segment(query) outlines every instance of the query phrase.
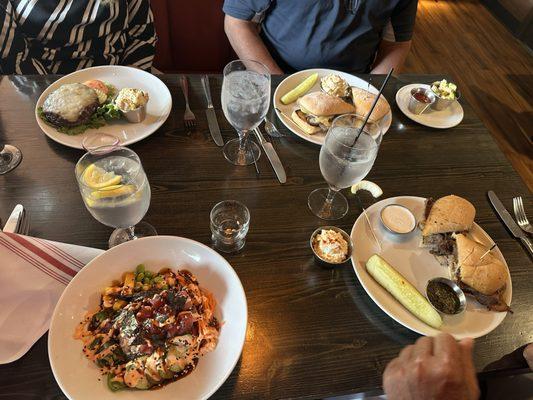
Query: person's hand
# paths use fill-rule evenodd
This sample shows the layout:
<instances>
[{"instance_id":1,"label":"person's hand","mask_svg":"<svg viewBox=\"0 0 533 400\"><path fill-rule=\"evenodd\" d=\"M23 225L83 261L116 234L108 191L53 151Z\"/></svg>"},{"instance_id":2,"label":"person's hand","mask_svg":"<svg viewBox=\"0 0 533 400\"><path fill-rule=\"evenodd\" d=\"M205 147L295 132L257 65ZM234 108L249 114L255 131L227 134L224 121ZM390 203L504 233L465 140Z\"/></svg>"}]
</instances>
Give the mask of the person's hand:
<instances>
[{"instance_id":1,"label":"person's hand","mask_svg":"<svg viewBox=\"0 0 533 400\"><path fill-rule=\"evenodd\" d=\"M523 355L525 359L528 364L529 368L533 371L533 343L530 343L530 344L526 346L523 352Z\"/></svg>"},{"instance_id":2,"label":"person's hand","mask_svg":"<svg viewBox=\"0 0 533 400\"><path fill-rule=\"evenodd\" d=\"M383 375L383 386L388 400L414 400L418 399L447 400L471 400L478 399L480 394L472 358L473 340L467 339L457 342L451 335L442 333L436 337L420 337L414 345L409 345L402 350L397 358L393 359L387 366Z\"/></svg>"}]
</instances>

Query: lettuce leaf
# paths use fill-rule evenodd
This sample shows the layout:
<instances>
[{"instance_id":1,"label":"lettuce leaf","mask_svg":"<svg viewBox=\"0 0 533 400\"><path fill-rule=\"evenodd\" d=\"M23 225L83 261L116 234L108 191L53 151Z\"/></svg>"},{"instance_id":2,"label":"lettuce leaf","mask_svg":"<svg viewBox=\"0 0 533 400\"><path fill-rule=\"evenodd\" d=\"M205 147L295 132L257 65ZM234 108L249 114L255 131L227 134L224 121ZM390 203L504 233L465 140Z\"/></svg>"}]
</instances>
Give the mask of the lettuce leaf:
<instances>
[{"instance_id":1,"label":"lettuce leaf","mask_svg":"<svg viewBox=\"0 0 533 400\"><path fill-rule=\"evenodd\" d=\"M38 115L45 123L55 128L59 132L69 135L77 135L82 133L89 129L97 129L106 125L109 121L119 119L123 116L118 108L113 103L107 103L99 107L98 107L96 111L91 117L87 123L71 127L59 127L49 122L46 118L41 107L38 108Z\"/></svg>"}]
</instances>

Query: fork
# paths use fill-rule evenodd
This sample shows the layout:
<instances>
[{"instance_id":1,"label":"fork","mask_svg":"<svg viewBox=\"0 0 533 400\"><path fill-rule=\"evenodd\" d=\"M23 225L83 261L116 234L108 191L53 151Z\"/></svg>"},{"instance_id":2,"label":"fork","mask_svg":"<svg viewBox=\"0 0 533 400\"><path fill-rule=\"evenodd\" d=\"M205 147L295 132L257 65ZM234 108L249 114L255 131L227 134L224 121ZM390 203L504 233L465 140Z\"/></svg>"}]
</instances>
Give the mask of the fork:
<instances>
[{"instance_id":1,"label":"fork","mask_svg":"<svg viewBox=\"0 0 533 400\"><path fill-rule=\"evenodd\" d=\"M188 94L189 90L188 81L186 76L181 76L180 80L181 88L183 92L186 104L186 108L184 114L184 124L188 129L192 129L196 127L196 119L194 114L191 110L189 104Z\"/></svg>"},{"instance_id":2,"label":"fork","mask_svg":"<svg viewBox=\"0 0 533 400\"><path fill-rule=\"evenodd\" d=\"M513 203L514 213L517 220L518 224L522 230L528 233L533 233L533 227L529 222L524 209L522 197L518 196L513 198Z\"/></svg>"},{"instance_id":3,"label":"fork","mask_svg":"<svg viewBox=\"0 0 533 400\"><path fill-rule=\"evenodd\" d=\"M23 235L28 235L29 231L30 219L29 213L27 212L25 208L24 207L18 218L14 233L20 234Z\"/></svg>"}]
</instances>

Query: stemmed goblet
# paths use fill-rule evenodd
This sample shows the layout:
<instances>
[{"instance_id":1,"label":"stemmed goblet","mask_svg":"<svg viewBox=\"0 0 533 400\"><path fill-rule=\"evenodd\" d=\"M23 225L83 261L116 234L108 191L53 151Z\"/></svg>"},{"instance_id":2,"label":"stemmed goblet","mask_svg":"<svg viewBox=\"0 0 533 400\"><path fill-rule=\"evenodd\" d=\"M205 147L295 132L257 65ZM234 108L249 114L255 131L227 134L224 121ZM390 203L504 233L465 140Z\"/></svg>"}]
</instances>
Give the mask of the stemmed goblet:
<instances>
[{"instance_id":1,"label":"stemmed goblet","mask_svg":"<svg viewBox=\"0 0 533 400\"><path fill-rule=\"evenodd\" d=\"M249 165L255 162L259 157L261 152L257 144L249 140L249 133L259 125L265 117L269 107L271 86L270 74L268 68L259 62L251 60L236 60L231 62L224 67L221 101L224 114L229 123L237 130L239 138L227 142L222 152L227 160L236 165Z\"/></svg>"},{"instance_id":2,"label":"stemmed goblet","mask_svg":"<svg viewBox=\"0 0 533 400\"><path fill-rule=\"evenodd\" d=\"M378 123L368 123L360 131L364 118L355 114L345 114L338 117L332 122L320 151L319 162L321 172L329 187L315 190L308 196L308 205L313 214L325 220L334 220L342 218L349 209L347 200L339 191L363 180L372 168L377 155L382 136L382 129Z\"/></svg>"}]
</instances>

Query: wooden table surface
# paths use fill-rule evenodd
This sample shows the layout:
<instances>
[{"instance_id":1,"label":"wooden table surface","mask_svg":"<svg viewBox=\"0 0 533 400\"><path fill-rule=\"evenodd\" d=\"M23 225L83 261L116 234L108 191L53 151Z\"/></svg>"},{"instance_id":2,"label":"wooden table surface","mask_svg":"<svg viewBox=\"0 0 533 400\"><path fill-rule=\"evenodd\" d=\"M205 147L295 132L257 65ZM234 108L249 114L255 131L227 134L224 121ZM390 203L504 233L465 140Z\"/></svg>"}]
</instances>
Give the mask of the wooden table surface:
<instances>
[{"instance_id":1,"label":"wooden table surface","mask_svg":"<svg viewBox=\"0 0 533 400\"><path fill-rule=\"evenodd\" d=\"M258 178L253 167L236 167L228 163L209 136L199 76L191 76L191 106L198 119L198 131L188 134L183 125L184 102L176 74L161 77L172 93L174 110L158 132L131 147L140 156L152 186L152 200L146 219L155 226L160 234L183 236L210 244L209 211L217 201L232 198L244 202L251 210L251 224L246 246L240 254L226 257L238 273L247 294L249 317L247 337L240 362L213 398L317 398L380 389L383 368L403 347L419 337L391 319L373 303L358 282L351 264L333 271L316 267L308 244L310 233L323 223L307 209L307 196L313 189L325 186L318 164L319 147L292 136L271 140L286 168L288 180L284 186L279 184L264 154L258 162L261 173ZM392 79L385 93L393 109L393 125L385 136L375 164L367 178L383 187L385 197L404 195L437 197L452 193L468 198L477 208L476 220L498 244L509 265L513 282L513 311L496 330L477 340L474 353L476 369L483 375L503 370L499 359L533 339L532 263L521 245L511 237L494 213L486 197L487 190L494 189L510 210L513 196L524 195L531 211L529 192L468 104L462 101L466 117L457 128L435 131L412 122L399 111L394 101L394 94L404 83L432 81L432 77L421 75ZM15 171L0 177L0 218L5 221L15 204L21 203L31 212L31 235L82 245L105 248L111 230L93 219L83 205L74 176L74 165L83 152L52 142L38 128L33 114L38 95L58 77L4 76L0 82L0 142L12 143L22 150L25 159ZM0 397L12 399L64 399L49 367L46 334L18 361L0 367ZM220 126L226 140L236 136L220 109L220 77L212 77L211 86ZM336 224L349 232L360 211L352 195L347 192L351 211ZM519 369L524 365L514 359L505 368ZM374 84L378 87L383 77L374 77ZM282 77L273 77L274 88ZM367 206L372 199L362 196Z\"/></svg>"}]
</instances>

